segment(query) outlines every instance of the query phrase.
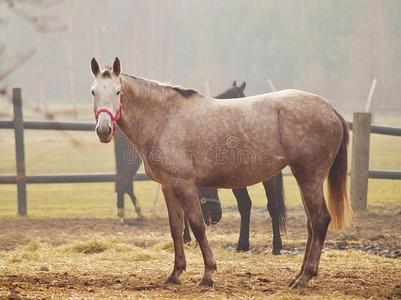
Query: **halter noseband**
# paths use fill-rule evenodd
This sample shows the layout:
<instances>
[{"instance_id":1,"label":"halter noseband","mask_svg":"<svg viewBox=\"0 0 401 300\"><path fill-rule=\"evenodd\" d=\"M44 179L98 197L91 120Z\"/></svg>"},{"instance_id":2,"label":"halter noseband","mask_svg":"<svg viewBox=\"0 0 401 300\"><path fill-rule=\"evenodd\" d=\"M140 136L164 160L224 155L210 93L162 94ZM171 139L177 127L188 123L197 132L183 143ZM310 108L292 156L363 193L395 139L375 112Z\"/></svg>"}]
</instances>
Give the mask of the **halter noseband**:
<instances>
[{"instance_id":1,"label":"halter noseband","mask_svg":"<svg viewBox=\"0 0 401 300\"><path fill-rule=\"evenodd\" d=\"M113 115L111 111L108 108L104 107L99 108L94 114L95 114L96 123L98 120L99 114L103 112L108 114L110 117L112 121L113 129L112 127L112 131L114 134L116 123L119 119L120 119L122 111L122 103L121 105L122 97L122 93L121 91L120 100L120 104L118 109L115 115Z\"/></svg>"}]
</instances>

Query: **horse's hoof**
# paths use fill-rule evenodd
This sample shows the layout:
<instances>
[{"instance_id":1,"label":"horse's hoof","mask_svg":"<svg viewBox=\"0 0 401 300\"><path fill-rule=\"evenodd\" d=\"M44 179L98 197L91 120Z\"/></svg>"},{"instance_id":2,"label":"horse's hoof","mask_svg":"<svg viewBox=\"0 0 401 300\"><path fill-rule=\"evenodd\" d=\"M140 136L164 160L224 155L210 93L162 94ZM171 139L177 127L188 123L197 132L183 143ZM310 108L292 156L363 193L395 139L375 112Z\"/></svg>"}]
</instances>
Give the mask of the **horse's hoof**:
<instances>
[{"instance_id":1,"label":"horse's hoof","mask_svg":"<svg viewBox=\"0 0 401 300\"><path fill-rule=\"evenodd\" d=\"M296 276L292 279L291 280L288 285L289 288L293 288L292 287L299 277L299 275Z\"/></svg>"},{"instance_id":2,"label":"horse's hoof","mask_svg":"<svg viewBox=\"0 0 401 300\"><path fill-rule=\"evenodd\" d=\"M166 279L165 284L172 284L179 285L181 283L179 279L177 277L173 276L170 276Z\"/></svg>"},{"instance_id":3,"label":"horse's hoof","mask_svg":"<svg viewBox=\"0 0 401 300\"><path fill-rule=\"evenodd\" d=\"M273 255L281 255L281 249L273 249L272 252Z\"/></svg>"},{"instance_id":4,"label":"horse's hoof","mask_svg":"<svg viewBox=\"0 0 401 300\"><path fill-rule=\"evenodd\" d=\"M289 285L289 287L290 289L301 288L305 287L307 285L307 281L299 279L297 280L292 280ZM295 282L292 282L293 281Z\"/></svg>"},{"instance_id":5,"label":"horse's hoof","mask_svg":"<svg viewBox=\"0 0 401 300\"><path fill-rule=\"evenodd\" d=\"M236 250L238 252L246 252L250 250L249 244L247 245L242 245L238 244Z\"/></svg>"},{"instance_id":6,"label":"horse's hoof","mask_svg":"<svg viewBox=\"0 0 401 300\"><path fill-rule=\"evenodd\" d=\"M201 286L213 288L214 286L214 280L210 277L203 277L199 284L199 286Z\"/></svg>"},{"instance_id":7,"label":"horse's hoof","mask_svg":"<svg viewBox=\"0 0 401 300\"><path fill-rule=\"evenodd\" d=\"M302 274L297 276L290 282L289 287L292 288L301 288L306 286L310 279L311 279L316 276L317 276L317 272L303 272Z\"/></svg>"},{"instance_id":8,"label":"horse's hoof","mask_svg":"<svg viewBox=\"0 0 401 300\"><path fill-rule=\"evenodd\" d=\"M138 214L136 218L137 221L145 221L146 219L146 217L144 215L140 214Z\"/></svg>"}]
</instances>

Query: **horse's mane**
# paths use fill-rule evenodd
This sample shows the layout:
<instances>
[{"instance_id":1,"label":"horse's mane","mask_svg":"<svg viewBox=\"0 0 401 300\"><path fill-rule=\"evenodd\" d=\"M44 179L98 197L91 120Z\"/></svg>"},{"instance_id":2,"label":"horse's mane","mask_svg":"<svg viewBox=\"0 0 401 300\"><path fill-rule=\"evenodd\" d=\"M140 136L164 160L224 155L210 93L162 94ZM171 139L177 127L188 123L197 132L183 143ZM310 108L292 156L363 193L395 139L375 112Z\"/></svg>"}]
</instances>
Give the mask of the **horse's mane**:
<instances>
[{"instance_id":1,"label":"horse's mane","mask_svg":"<svg viewBox=\"0 0 401 300\"><path fill-rule=\"evenodd\" d=\"M139 82L143 85L148 86L161 92L170 91L175 92L181 95L182 97L187 98L191 98L192 96L199 95L199 92L193 89L188 89L178 86L173 86L166 83L159 82L154 80L151 80L127 74L122 73L121 75L135 80L135 81Z\"/></svg>"},{"instance_id":2,"label":"horse's mane","mask_svg":"<svg viewBox=\"0 0 401 300\"><path fill-rule=\"evenodd\" d=\"M193 89L189 89L183 88L179 86L167 86L182 95L183 97L188 98L194 95L200 94L197 91Z\"/></svg>"}]
</instances>

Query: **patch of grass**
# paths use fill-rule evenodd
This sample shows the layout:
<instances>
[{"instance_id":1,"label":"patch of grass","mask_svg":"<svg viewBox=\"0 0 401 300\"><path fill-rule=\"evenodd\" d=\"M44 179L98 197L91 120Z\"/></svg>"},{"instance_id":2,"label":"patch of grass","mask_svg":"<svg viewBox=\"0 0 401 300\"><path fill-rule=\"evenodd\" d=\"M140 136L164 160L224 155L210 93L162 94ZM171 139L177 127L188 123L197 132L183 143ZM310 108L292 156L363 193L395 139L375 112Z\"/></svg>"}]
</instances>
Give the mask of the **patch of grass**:
<instances>
[{"instance_id":1,"label":"patch of grass","mask_svg":"<svg viewBox=\"0 0 401 300\"><path fill-rule=\"evenodd\" d=\"M8 262L13 263L20 263L34 260L36 257L37 256L33 253L29 251L21 251L23 252L19 252L11 254L8 259Z\"/></svg>"},{"instance_id":2,"label":"patch of grass","mask_svg":"<svg viewBox=\"0 0 401 300\"><path fill-rule=\"evenodd\" d=\"M169 250L167 251L173 252L174 250L174 246L172 241L167 241L169 242L162 242L158 243L152 247L156 251L165 250Z\"/></svg>"},{"instance_id":3,"label":"patch of grass","mask_svg":"<svg viewBox=\"0 0 401 300\"><path fill-rule=\"evenodd\" d=\"M69 245L66 249L67 251L71 251L75 253L92 254L99 253L105 251L110 248L110 243L105 241L106 240L102 239L96 238L97 239L92 239L87 241L81 242L75 243L77 244Z\"/></svg>"},{"instance_id":4,"label":"patch of grass","mask_svg":"<svg viewBox=\"0 0 401 300\"><path fill-rule=\"evenodd\" d=\"M25 248L25 250L33 252L37 251L39 248L39 243L35 241L31 241L31 242L27 244L24 248Z\"/></svg>"},{"instance_id":5,"label":"patch of grass","mask_svg":"<svg viewBox=\"0 0 401 300\"><path fill-rule=\"evenodd\" d=\"M114 238L107 238L97 237L83 241L75 241L69 242L64 245L54 248L54 251L60 255L67 253L71 254L73 256L77 254L100 254L95 257L101 260L110 260L110 257L125 257L129 261L147 261L156 258L155 253L161 250L168 250L161 248L159 250L151 249L145 249L140 247L136 247L131 245L124 242L118 241ZM104 253L104 255L100 255Z\"/></svg>"},{"instance_id":6,"label":"patch of grass","mask_svg":"<svg viewBox=\"0 0 401 300\"><path fill-rule=\"evenodd\" d=\"M35 241L32 241L27 244L23 246L18 247L8 255L6 260L11 263L20 263L28 261L33 261L37 259L38 257L38 251L40 247L39 243Z\"/></svg>"}]
</instances>

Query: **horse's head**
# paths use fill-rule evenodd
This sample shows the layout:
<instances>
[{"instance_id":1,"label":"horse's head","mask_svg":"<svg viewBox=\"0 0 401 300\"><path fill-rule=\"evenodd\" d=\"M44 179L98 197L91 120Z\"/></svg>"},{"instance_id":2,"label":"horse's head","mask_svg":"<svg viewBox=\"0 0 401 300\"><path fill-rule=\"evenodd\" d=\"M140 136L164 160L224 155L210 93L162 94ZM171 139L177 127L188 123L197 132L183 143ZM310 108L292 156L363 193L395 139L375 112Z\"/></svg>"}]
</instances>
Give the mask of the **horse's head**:
<instances>
[{"instance_id":1,"label":"horse's head","mask_svg":"<svg viewBox=\"0 0 401 300\"><path fill-rule=\"evenodd\" d=\"M246 82L245 81L239 86L238 87L236 81L234 81L231 87L224 92L215 97L215 98L222 99L227 99L240 98L245 97L244 91L246 86Z\"/></svg>"},{"instance_id":2,"label":"horse's head","mask_svg":"<svg viewBox=\"0 0 401 300\"><path fill-rule=\"evenodd\" d=\"M93 106L95 117L97 122L96 127L96 132L101 142L106 143L110 142L115 129L116 123L120 117L122 108L121 103L121 99L122 95L120 78L121 68L119 59L116 57L112 66L112 68L106 68L101 70L98 63L94 57L91 61L91 70L94 77L94 81L92 85L91 90L93 101Z\"/></svg>"}]
</instances>

